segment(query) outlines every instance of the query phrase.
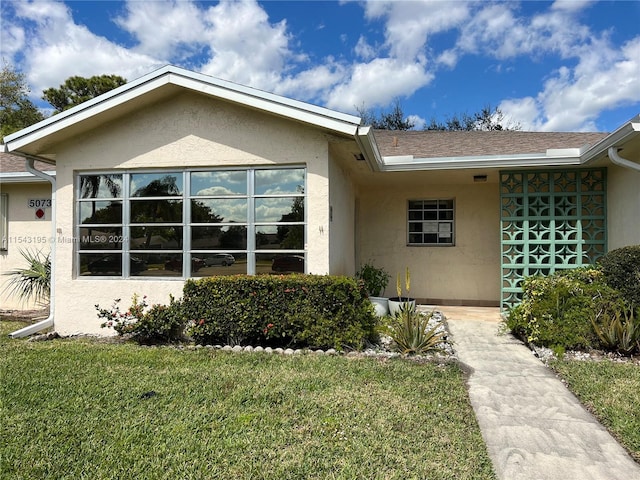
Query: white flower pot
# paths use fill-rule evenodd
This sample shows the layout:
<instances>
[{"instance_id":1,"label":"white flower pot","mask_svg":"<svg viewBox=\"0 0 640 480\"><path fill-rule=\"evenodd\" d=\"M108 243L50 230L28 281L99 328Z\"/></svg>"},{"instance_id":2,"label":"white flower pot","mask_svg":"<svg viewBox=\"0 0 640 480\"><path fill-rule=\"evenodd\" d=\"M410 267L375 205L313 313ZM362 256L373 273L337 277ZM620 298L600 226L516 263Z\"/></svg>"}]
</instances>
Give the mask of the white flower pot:
<instances>
[{"instance_id":1,"label":"white flower pot","mask_svg":"<svg viewBox=\"0 0 640 480\"><path fill-rule=\"evenodd\" d=\"M389 313L388 298L383 297L379 297L369 296L369 301L373 304L376 315L380 317L384 317Z\"/></svg>"},{"instance_id":2,"label":"white flower pot","mask_svg":"<svg viewBox=\"0 0 640 480\"><path fill-rule=\"evenodd\" d=\"M388 300L389 309L390 315L394 316L399 313L404 304L408 306L407 307L415 309L416 303L415 299L407 297L393 297Z\"/></svg>"}]
</instances>

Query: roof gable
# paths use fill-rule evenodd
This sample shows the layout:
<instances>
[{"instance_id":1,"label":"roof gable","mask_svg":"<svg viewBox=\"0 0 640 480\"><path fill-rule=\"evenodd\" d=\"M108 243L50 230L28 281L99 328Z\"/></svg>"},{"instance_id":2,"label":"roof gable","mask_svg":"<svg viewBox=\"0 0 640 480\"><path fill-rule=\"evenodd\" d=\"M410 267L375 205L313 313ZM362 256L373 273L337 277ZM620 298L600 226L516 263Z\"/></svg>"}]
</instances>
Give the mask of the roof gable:
<instances>
[{"instance_id":1,"label":"roof gable","mask_svg":"<svg viewBox=\"0 0 640 480\"><path fill-rule=\"evenodd\" d=\"M169 65L70 109L55 115L4 138L6 151L17 151L45 157L52 154L46 151L52 143L69 138L83 131L97 126L142 106L174 94L177 90L184 89L226 101L340 134L352 136L356 134L360 123L360 118L237 84Z\"/></svg>"}]
</instances>

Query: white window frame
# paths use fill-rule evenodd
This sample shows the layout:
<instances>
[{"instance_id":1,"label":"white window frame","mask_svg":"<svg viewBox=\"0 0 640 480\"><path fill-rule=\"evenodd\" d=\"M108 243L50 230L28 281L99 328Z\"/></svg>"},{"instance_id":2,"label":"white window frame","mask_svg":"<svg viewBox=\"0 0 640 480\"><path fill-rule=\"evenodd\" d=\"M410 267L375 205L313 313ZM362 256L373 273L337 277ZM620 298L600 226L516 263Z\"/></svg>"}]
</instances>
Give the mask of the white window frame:
<instances>
[{"instance_id":1,"label":"white window frame","mask_svg":"<svg viewBox=\"0 0 640 480\"><path fill-rule=\"evenodd\" d=\"M455 246L456 236L456 229L455 225L456 215L456 205L455 198L447 197L439 198L410 199L407 203L407 246L434 246L438 247L447 246ZM424 241L428 237L436 241Z\"/></svg>"},{"instance_id":2,"label":"white window frame","mask_svg":"<svg viewBox=\"0 0 640 480\"><path fill-rule=\"evenodd\" d=\"M97 279L102 278L130 278L138 280L181 280L191 277L191 255L211 253L230 253L247 254L247 274L256 274L256 255L270 254L275 255L300 255L307 259L306 243L307 233L307 168L303 165L288 165L284 166L269 166L214 168L171 169L153 170L148 169L132 170L82 171L76 173L76 199L75 234L77 239L81 238L80 232L81 228L117 227L121 226L123 241L120 249L101 250L81 249L79 241L75 242L76 247L74 254L76 266L75 276L79 278ZM191 241L191 227L203 224L191 221L191 201L195 199L226 198L222 196L196 196L191 193L191 174L195 172L222 172L226 171L241 171L247 174L247 194L227 198L247 198L247 223L222 223L217 226L247 226L247 245L245 250L208 250L192 248ZM183 189L181 195L169 198L183 201L182 222L167 222L159 225L182 228L182 250L139 250L131 249L131 228L158 225L131 223L130 216L132 198L140 201L140 197L131 197L131 176L137 174L171 174L182 175ZM254 215L255 198L277 198L279 197L302 197L304 204L304 220L300 222L256 222ZM146 276L130 275L130 256L137 253L163 254L170 253L183 256L182 276ZM298 193L268 194L256 194L255 189L255 172L261 170L295 170L304 169L304 179L303 192ZM302 225L304 230L304 240L302 249L258 249L256 245L256 228L265 225L281 226ZM117 198L80 199L80 186L82 176L122 175L122 195ZM122 201L122 224L81 224L80 205L86 202L98 202L101 201ZM81 275L80 254L122 254L122 275ZM155 197L144 197L152 201ZM163 201L170 197L162 197Z\"/></svg>"}]
</instances>

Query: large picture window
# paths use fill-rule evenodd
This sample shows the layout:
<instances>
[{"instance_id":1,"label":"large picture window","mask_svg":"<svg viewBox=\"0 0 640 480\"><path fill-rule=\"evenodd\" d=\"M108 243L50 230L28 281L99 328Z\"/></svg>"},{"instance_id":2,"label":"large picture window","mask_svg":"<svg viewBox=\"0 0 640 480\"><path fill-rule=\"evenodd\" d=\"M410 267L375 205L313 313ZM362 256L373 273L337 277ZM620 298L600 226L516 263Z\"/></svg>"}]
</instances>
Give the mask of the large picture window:
<instances>
[{"instance_id":1,"label":"large picture window","mask_svg":"<svg viewBox=\"0 0 640 480\"><path fill-rule=\"evenodd\" d=\"M306 172L304 168L247 169L79 174L77 185L77 274L81 276L151 277L197 277L225 274L305 271L305 192Z\"/></svg>"},{"instance_id":2,"label":"large picture window","mask_svg":"<svg viewBox=\"0 0 640 480\"><path fill-rule=\"evenodd\" d=\"M455 237L454 206L454 199L429 199L427 200L410 200L408 203L408 245L416 245L449 246L454 245Z\"/></svg>"}]
</instances>

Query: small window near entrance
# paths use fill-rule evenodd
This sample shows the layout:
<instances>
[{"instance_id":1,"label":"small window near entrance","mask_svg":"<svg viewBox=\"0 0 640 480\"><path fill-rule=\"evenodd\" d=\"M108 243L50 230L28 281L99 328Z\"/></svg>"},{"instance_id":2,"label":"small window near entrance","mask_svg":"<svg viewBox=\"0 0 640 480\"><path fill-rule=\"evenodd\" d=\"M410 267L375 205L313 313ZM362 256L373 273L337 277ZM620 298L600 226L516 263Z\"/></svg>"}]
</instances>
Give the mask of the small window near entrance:
<instances>
[{"instance_id":1,"label":"small window near entrance","mask_svg":"<svg viewBox=\"0 0 640 480\"><path fill-rule=\"evenodd\" d=\"M454 220L455 204L454 199L427 199L425 200L410 200L408 203L408 245L431 246L451 246L455 244L455 225Z\"/></svg>"}]
</instances>

